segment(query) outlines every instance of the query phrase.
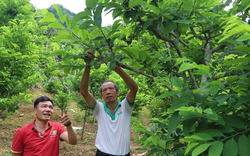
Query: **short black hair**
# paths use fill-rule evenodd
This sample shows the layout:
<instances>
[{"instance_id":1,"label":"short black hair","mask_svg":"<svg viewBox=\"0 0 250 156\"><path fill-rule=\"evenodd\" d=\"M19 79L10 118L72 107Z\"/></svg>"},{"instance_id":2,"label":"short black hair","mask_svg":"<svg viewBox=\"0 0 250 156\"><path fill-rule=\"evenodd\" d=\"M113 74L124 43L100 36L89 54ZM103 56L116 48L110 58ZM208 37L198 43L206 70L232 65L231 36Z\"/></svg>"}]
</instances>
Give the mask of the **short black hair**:
<instances>
[{"instance_id":1,"label":"short black hair","mask_svg":"<svg viewBox=\"0 0 250 156\"><path fill-rule=\"evenodd\" d=\"M118 85L114 82L109 80L105 80L102 84L100 88L99 87L99 91L102 95L102 89L101 88L104 83L108 82L112 82L113 83L116 90L117 91L119 91L119 89Z\"/></svg>"},{"instance_id":2,"label":"short black hair","mask_svg":"<svg viewBox=\"0 0 250 156\"><path fill-rule=\"evenodd\" d=\"M54 103L53 102L49 97L45 96L40 96L42 97L37 98L34 103L34 108L37 108L37 106L40 102L49 101L51 102L54 107Z\"/></svg>"}]
</instances>

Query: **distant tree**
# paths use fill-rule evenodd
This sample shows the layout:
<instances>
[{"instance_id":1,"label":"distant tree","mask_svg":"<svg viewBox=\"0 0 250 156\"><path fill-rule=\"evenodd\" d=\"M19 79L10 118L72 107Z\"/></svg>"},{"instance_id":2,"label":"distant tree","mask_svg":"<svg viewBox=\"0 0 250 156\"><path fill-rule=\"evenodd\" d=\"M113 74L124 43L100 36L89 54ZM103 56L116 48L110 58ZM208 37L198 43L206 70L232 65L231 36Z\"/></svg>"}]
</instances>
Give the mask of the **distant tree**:
<instances>
[{"instance_id":1,"label":"distant tree","mask_svg":"<svg viewBox=\"0 0 250 156\"><path fill-rule=\"evenodd\" d=\"M72 12L66 8L65 9L62 5L58 4L57 4L61 9L61 10L63 14L67 14L70 20L74 19L73 18L76 14ZM50 12L54 14L56 18L56 19L60 20L57 12L53 5L51 5L48 9L47 7L48 12ZM66 26L66 23L63 24Z\"/></svg>"},{"instance_id":2,"label":"distant tree","mask_svg":"<svg viewBox=\"0 0 250 156\"><path fill-rule=\"evenodd\" d=\"M34 19L33 9L34 9L33 5L27 0L3 0L1 4L0 15L0 22L2 22L0 25L0 34L1 32L0 41L1 45L0 46L0 87L0 119L3 119L15 112L19 107L21 105L27 103L27 101L31 101L31 94L25 94L29 89L36 85L36 84L40 79L40 66L42 66L40 59L40 55L43 51L44 36L41 36L42 28L38 27L36 22Z\"/></svg>"},{"instance_id":3,"label":"distant tree","mask_svg":"<svg viewBox=\"0 0 250 156\"><path fill-rule=\"evenodd\" d=\"M13 19L24 20L24 19L32 16L31 12L35 10L34 6L28 1L30 0L3 0L1 1L0 10L0 26L7 25L9 25L9 21Z\"/></svg>"}]
</instances>

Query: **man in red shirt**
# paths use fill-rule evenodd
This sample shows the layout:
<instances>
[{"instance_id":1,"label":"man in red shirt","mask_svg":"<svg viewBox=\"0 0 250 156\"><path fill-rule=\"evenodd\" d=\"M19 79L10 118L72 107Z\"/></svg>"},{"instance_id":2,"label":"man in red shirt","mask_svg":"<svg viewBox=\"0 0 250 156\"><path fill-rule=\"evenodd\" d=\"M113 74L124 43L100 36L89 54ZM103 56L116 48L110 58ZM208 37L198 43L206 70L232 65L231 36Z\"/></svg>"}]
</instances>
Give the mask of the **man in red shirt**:
<instances>
[{"instance_id":1,"label":"man in red shirt","mask_svg":"<svg viewBox=\"0 0 250 156\"><path fill-rule=\"evenodd\" d=\"M54 105L52 100L46 96L42 96L37 99L34 103L34 110L36 118L33 122L17 130L14 136L12 147L12 156L59 156L59 140L65 141L73 145L77 144L77 138L75 133L71 125L71 121L67 113L66 109L63 116L59 116L61 123L67 127L67 131L59 122L51 122L49 121L53 113L53 109Z\"/></svg>"}]
</instances>

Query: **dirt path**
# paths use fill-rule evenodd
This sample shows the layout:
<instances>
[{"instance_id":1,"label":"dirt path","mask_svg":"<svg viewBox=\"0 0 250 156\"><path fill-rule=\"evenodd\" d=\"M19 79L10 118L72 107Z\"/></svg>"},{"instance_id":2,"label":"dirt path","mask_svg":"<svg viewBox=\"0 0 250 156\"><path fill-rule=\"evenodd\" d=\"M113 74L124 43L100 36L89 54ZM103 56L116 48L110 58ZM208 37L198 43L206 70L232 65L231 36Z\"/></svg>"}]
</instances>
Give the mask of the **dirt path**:
<instances>
[{"instance_id":1,"label":"dirt path","mask_svg":"<svg viewBox=\"0 0 250 156\"><path fill-rule=\"evenodd\" d=\"M10 118L0 122L0 156L10 156L11 154L11 149L13 136L17 129L18 129L31 122L35 119L33 104L34 103L31 103L24 105L19 108L19 112L14 114ZM94 156L96 151L95 142L96 135L97 131L97 123L86 122L85 127L85 131L83 137L83 141L81 141L81 130L77 130L75 131L77 135L78 139L78 144L73 146L68 144L64 142L60 142L60 146L59 148L60 152L60 156L82 156L80 155L89 156ZM134 150L140 146L133 140L134 135L134 131L131 127L131 156L134 154L135 155L145 152L144 151L140 151ZM72 120L72 125L75 127L82 127L82 123L77 121L74 119L74 115L72 111L67 112L70 116ZM55 108L53 117L52 117L51 121L55 122L59 122L58 114L59 116L61 111L57 108ZM43 95L49 95L36 88L31 90L30 93L37 95L37 97L36 98ZM75 109L76 107L73 103L70 107ZM21 118L20 114L24 114Z\"/></svg>"}]
</instances>

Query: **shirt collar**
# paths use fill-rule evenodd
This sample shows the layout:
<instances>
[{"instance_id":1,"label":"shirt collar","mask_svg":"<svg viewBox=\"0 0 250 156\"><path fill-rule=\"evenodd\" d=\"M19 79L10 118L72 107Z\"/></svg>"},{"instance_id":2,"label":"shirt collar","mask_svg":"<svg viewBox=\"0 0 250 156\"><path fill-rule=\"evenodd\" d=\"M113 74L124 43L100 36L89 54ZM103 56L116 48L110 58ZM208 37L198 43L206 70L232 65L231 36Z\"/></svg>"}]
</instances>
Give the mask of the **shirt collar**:
<instances>
[{"instance_id":1,"label":"shirt collar","mask_svg":"<svg viewBox=\"0 0 250 156\"><path fill-rule=\"evenodd\" d=\"M109 114L112 120L116 119L115 118L115 114L118 108L121 106L121 102L119 101L117 101L117 105L114 111L113 116L110 111L111 110L107 107L106 103L103 103L105 111Z\"/></svg>"},{"instance_id":2,"label":"shirt collar","mask_svg":"<svg viewBox=\"0 0 250 156\"><path fill-rule=\"evenodd\" d=\"M32 125L31 123L31 128L34 130L36 130L34 124L36 120L33 120ZM49 122L48 120L48 125L49 125L47 129L46 130L46 131L52 127L51 124L50 120Z\"/></svg>"}]
</instances>

